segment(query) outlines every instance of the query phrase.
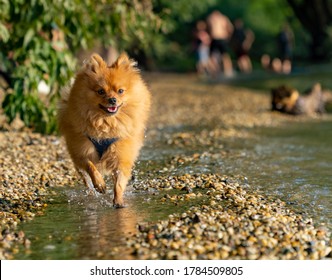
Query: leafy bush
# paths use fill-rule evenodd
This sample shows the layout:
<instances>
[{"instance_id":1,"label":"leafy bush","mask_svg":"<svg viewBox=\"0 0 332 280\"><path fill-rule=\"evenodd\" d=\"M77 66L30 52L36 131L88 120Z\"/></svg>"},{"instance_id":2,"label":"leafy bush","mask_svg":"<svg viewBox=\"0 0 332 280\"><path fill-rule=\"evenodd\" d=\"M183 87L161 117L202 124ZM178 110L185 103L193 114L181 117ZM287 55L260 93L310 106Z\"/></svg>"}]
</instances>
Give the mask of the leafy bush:
<instances>
[{"instance_id":1,"label":"leafy bush","mask_svg":"<svg viewBox=\"0 0 332 280\"><path fill-rule=\"evenodd\" d=\"M80 49L89 47L98 41L105 46L113 45L120 48L133 41L139 41L142 45L149 46L145 39L150 37L146 34L152 33L161 27L161 20L152 11L151 0L137 1L115 0L105 0L98 2L91 0L80 1L76 0L61 0L57 1L45 0L0 0L0 69L8 84L5 97L2 106L10 122L18 115L24 121L25 125L32 128L36 131L44 133L56 133L56 101L61 87L66 84L73 73L76 63L74 54ZM50 87L50 94L42 99L38 92L38 84L44 79ZM54 31L61 32L64 37L64 42L54 41ZM58 44L63 44L60 50Z\"/></svg>"}]
</instances>

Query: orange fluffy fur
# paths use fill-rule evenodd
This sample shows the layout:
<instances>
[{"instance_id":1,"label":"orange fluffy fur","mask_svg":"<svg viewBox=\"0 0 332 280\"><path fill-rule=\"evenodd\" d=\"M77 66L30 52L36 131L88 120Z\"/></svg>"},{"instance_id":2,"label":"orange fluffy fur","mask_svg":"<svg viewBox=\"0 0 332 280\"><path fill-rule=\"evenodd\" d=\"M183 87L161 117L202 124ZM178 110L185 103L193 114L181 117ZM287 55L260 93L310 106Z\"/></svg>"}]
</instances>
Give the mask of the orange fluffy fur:
<instances>
[{"instance_id":1,"label":"orange fluffy fur","mask_svg":"<svg viewBox=\"0 0 332 280\"><path fill-rule=\"evenodd\" d=\"M58 116L60 131L65 138L68 150L76 168L82 176L85 183L90 189L94 189L105 194L106 188L103 175L110 174L114 182L114 206L119 207L124 207L123 194L131 176L131 172L135 161L143 144L145 130L150 108L151 99L149 91L133 61L125 54L121 54L115 63L108 66L98 54L93 54L84 64L82 68L77 74L72 86L65 89L60 103ZM116 142L110 145L100 158L91 138L97 141L110 138L117 138Z\"/></svg>"}]
</instances>

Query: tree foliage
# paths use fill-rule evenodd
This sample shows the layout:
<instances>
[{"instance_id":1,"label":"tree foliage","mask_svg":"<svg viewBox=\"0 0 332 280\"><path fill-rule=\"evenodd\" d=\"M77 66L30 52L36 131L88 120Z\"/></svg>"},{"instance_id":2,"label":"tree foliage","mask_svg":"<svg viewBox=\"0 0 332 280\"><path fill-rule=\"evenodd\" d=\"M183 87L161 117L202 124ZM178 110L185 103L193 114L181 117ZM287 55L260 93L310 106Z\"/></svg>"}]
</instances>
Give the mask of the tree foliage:
<instances>
[{"instance_id":1,"label":"tree foliage","mask_svg":"<svg viewBox=\"0 0 332 280\"><path fill-rule=\"evenodd\" d=\"M326 59L331 57L331 51L332 43L331 45L332 35L332 0L287 0L289 4L305 29L310 33L311 37L310 51L312 59Z\"/></svg>"},{"instance_id":2,"label":"tree foliage","mask_svg":"<svg viewBox=\"0 0 332 280\"><path fill-rule=\"evenodd\" d=\"M91 0L60 0L56 1L44 0L0 0L0 66L1 72L8 85L5 99L3 103L3 109L11 122L18 114L27 126L44 133L53 133L56 129L56 98L60 87L67 83L75 68L75 54L77 50L88 47L99 41L106 45L115 45L120 48L133 41L139 42L143 47L147 47L149 35L162 28L160 18L153 13L151 0L140 1L112 0L95 1ZM43 79L52 87L47 99L42 101L37 91L38 85ZM64 36L64 45L59 51L54 40L54 30L59 30Z\"/></svg>"},{"instance_id":3,"label":"tree foliage","mask_svg":"<svg viewBox=\"0 0 332 280\"><path fill-rule=\"evenodd\" d=\"M253 0L249 1L245 0L179 0L175 1L165 0L103 0L99 1L89 0L82 1L78 0L0 0L0 74L7 81L6 96L2 105L10 122L18 115L26 125L40 132L51 133L56 132L56 101L61 87L68 82L76 67L76 55L78 50L91 47L97 43L106 46L112 46L120 50L126 50L137 59L142 58L146 61L150 59L158 60L160 65L173 65L172 69L194 67L194 57L192 51L192 31L197 20L205 19L212 9L218 9L233 20L239 17L243 19L246 25L256 33L252 54L258 57L264 52L272 54L275 47L275 37L285 20L289 20L297 38L297 51L307 45L307 37L300 23L305 27L312 39L312 54L328 54L331 40L332 0ZM44 79L50 87L50 94L41 99L38 93L38 85ZM64 35L61 49L54 39L54 30L59 30Z\"/></svg>"}]
</instances>

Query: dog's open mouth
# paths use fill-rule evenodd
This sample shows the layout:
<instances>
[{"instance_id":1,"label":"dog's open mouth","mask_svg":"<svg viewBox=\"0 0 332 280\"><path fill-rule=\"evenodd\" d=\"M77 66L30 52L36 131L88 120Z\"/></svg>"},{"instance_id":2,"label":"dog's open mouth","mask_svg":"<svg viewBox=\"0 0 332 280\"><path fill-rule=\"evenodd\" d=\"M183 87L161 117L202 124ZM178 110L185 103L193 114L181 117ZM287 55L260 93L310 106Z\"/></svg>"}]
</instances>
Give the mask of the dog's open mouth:
<instances>
[{"instance_id":1,"label":"dog's open mouth","mask_svg":"<svg viewBox=\"0 0 332 280\"><path fill-rule=\"evenodd\" d=\"M99 107L107 113L109 114L113 114L117 113L118 109L122 106L122 104L118 106L116 105L104 106L100 104L99 103Z\"/></svg>"}]
</instances>

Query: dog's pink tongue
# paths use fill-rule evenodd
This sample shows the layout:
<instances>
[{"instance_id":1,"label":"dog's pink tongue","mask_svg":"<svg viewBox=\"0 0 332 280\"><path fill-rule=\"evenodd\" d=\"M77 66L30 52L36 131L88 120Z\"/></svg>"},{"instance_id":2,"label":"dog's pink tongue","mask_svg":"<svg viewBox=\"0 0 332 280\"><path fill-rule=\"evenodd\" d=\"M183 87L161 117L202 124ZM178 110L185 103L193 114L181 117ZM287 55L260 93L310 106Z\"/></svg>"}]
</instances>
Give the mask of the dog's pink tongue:
<instances>
[{"instance_id":1,"label":"dog's pink tongue","mask_svg":"<svg viewBox=\"0 0 332 280\"><path fill-rule=\"evenodd\" d=\"M116 106L111 106L113 107L107 107L107 110L112 113L116 112L117 108Z\"/></svg>"}]
</instances>

